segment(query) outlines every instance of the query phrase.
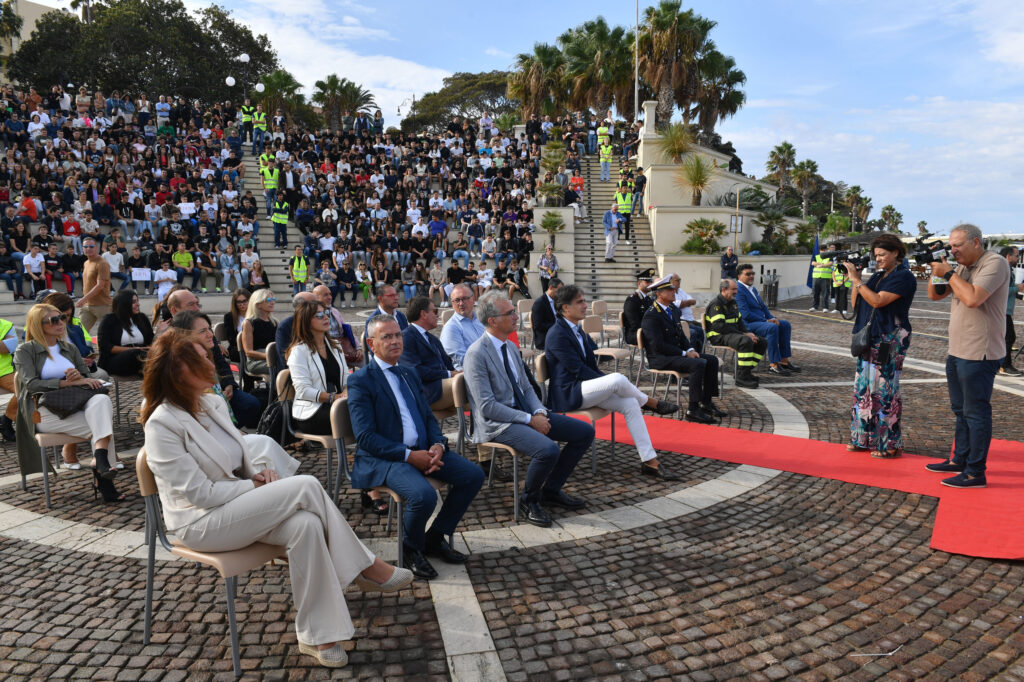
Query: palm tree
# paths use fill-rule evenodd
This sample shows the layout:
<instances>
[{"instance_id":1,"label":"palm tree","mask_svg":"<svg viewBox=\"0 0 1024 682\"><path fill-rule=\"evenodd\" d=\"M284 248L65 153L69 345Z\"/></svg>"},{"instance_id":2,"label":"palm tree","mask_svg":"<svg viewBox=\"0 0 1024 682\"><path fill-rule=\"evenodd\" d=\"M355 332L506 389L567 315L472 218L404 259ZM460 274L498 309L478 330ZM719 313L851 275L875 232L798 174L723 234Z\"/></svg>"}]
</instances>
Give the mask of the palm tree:
<instances>
[{"instance_id":1,"label":"palm tree","mask_svg":"<svg viewBox=\"0 0 1024 682\"><path fill-rule=\"evenodd\" d=\"M626 30L621 27L610 28L603 17L599 16L595 20L589 21L559 36L558 41L562 48L566 63L565 75L570 85L569 103L575 108L584 109L591 107L602 114L609 109L614 97L616 85L624 81L630 82L632 70L631 41L626 40Z\"/></svg>"},{"instance_id":2,"label":"palm tree","mask_svg":"<svg viewBox=\"0 0 1024 682\"><path fill-rule=\"evenodd\" d=\"M691 151L695 140L694 136L689 127L681 123L671 123L663 127L659 135L658 144L663 154L674 164L679 164L684 156Z\"/></svg>"},{"instance_id":3,"label":"palm tree","mask_svg":"<svg viewBox=\"0 0 1024 682\"><path fill-rule=\"evenodd\" d=\"M885 223L887 231L898 232L899 228L903 221L903 215L890 204L883 207L880 214L881 220Z\"/></svg>"},{"instance_id":4,"label":"palm tree","mask_svg":"<svg viewBox=\"0 0 1024 682\"><path fill-rule=\"evenodd\" d=\"M785 141L778 145L770 152L766 167L770 174L773 175L778 182L779 188L780 195L789 179L790 170L795 164L795 149L793 145L787 141Z\"/></svg>"},{"instance_id":5,"label":"palm tree","mask_svg":"<svg viewBox=\"0 0 1024 682\"><path fill-rule=\"evenodd\" d=\"M872 199L868 197L862 197L858 205L857 210L859 220L862 227L865 225L873 207Z\"/></svg>"},{"instance_id":6,"label":"palm tree","mask_svg":"<svg viewBox=\"0 0 1024 682\"><path fill-rule=\"evenodd\" d=\"M691 200L691 206L697 206L701 204L702 195L709 187L713 179L715 166L698 154L694 153L689 155L682 163L677 173L676 182L679 187L689 187L692 193Z\"/></svg>"},{"instance_id":7,"label":"palm tree","mask_svg":"<svg viewBox=\"0 0 1024 682\"><path fill-rule=\"evenodd\" d=\"M264 76L261 81L265 88L264 92L255 96L255 101L262 104L265 112L270 116L278 109L282 110L288 118L292 119L295 111L305 103L305 97L298 92L303 86L287 70L279 69Z\"/></svg>"},{"instance_id":8,"label":"palm tree","mask_svg":"<svg viewBox=\"0 0 1024 682\"><path fill-rule=\"evenodd\" d=\"M918 233L921 237L928 233L927 228L927 220L920 220L917 224Z\"/></svg>"},{"instance_id":9,"label":"palm tree","mask_svg":"<svg viewBox=\"0 0 1024 682\"><path fill-rule=\"evenodd\" d=\"M851 231L856 231L856 224L859 205L863 197L863 190L859 185L854 185L847 188L846 192L842 200L844 204L850 208L851 226Z\"/></svg>"},{"instance_id":10,"label":"palm tree","mask_svg":"<svg viewBox=\"0 0 1024 682\"><path fill-rule=\"evenodd\" d=\"M714 46L707 37L716 23L695 14L692 10L680 12L681 2L677 0L661 0L659 7L646 7L640 28L639 67L644 79L655 91L658 102L656 113L658 121L667 123L676 104L682 109L684 122L689 123L691 116L691 105L696 99L698 88L698 64L700 57Z\"/></svg>"},{"instance_id":11,"label":"palm tree","mask_svg":"<svg viewBox=\"0 0 1024 682\"><path fill-rule=\"evenodd\" d=\"M725 56L717 50L712 50L706 54L699 64L699 85L697 95L696 111L698 118L698 125L704 138L711 138L717 123L736 114L745 102L745 93L738 88L746 82L746 75L740 70L735 68L735 60L731 57Z\"/></svg>"},{"instance_id":12,"label":"palm tree","mask_svg":"<svg viewBox=\"0 0 1024 682\"><path fill-rule=\"evenodd\" d=\"M23 19L18 13L13 0L4 0L0 5L0 40L7 41L20 35L23 24Z\"/></svg>"},{"instance_id":13,"label":"palm tree","mask_svg":"<svg viewBox=\"0 0 1024 682\"><path fill-rule=\"evenodd\" d=\"M558 47L543 43L535 43L533 54L523 53L517 54L515 66L509 77L507 88L508 97L522 102L524 118L541 113L546 109L562 109L568 98L565 82L566 61L564 56Z\"/></svg>"},{"instance_id":14,"label":"palm tree","mask_svg":"<svg viewBox=\"0 0 1024 682\"><path fill-rule=\"evenodd\" d=\"M360 111L369 112L373 108L377 107L374 96L370 91L365 89L360 85L346 79L343 79L341 83L341 95L339 104L342 111L349 111L354 115Z\"/></svg>"},{"instance_id":15,"label":"palm tree","mask_svg":"<svg viewBox=\"0 0 1024 682\"><path fill-rule=\"evenodd\" d=\"M818 166L816 162L808 159L800 162L795 166L792 175L794 184L802 195L802 217L807 218L809 199L811 194L817 186L818 176Z\"/></svg>"},{"instance_id":16,"label":"palm tree","mask_svg":"<svg viewBox=\"0 0 1024 682\"><path fill-rule=\"evenodd\" d=\"M327 127L334 129L340 126L341 114L341 107L342 83L347 81L336 74L330 74L323 80L316 81L314 85L315 89L312 99L313 103L320 104Z\"/></svg>"}]
</instances>

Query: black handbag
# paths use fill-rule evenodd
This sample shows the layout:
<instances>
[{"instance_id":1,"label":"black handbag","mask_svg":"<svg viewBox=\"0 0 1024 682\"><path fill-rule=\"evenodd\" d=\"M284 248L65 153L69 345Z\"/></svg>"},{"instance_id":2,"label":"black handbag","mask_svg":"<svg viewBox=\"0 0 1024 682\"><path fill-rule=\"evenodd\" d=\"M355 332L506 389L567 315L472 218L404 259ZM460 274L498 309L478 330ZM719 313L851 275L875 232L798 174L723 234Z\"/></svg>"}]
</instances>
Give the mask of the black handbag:
<instances>
[{"instance_id":1,"label":"black handbag","mask_svg":"<svg viewBox=\"0 0 1024 682\"><path fill-rule=\"evenodd\" d=\"M108 395L108 390L105 386L95 389L78 386L70 386L42 393L39 398L38 405L46 408L62 419L82 410L88 401L96 395Z\"/></svg>"},{"instance_id":2,"label":"black handbag","mask_svg":"<svg viewBox=\"0 0 1024 682\"><path fill-rule=\"evenodd\" d=\"M853 334L851 340L851 355L856 358L862 357L871 347L871 332L874 315L877 310L873 308L868 320L866 324L858 331Z\"/></svg>"}]
</instances>

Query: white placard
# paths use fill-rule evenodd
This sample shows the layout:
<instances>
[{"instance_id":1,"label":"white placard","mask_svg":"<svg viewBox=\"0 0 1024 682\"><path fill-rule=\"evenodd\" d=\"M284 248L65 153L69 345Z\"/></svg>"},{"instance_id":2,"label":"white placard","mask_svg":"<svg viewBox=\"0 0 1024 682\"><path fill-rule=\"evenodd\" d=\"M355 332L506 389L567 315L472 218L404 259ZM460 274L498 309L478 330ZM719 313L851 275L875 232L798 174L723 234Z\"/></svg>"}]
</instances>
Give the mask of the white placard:
<instances>
[{"instance_id":1,"label":"white placard","mask_svg":"<svg viewBox=\"0 0 1024 682\"><path fill-rule=\"evenodd\" d=\"M152 278L150 268L131 268L131 277L132 281L150 281Z\"/></svg>"}]
</instances>

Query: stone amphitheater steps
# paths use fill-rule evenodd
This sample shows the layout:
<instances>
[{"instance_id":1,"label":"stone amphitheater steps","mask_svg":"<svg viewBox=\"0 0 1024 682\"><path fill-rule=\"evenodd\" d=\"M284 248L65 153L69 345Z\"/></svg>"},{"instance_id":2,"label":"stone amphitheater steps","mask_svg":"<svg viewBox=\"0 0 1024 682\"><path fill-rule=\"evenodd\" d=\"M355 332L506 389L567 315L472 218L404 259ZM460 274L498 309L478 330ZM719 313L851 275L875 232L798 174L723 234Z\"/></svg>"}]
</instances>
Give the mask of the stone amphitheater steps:
<instances>
[{"instance_id":1,"label":"stone amphitheater steps","mask_svg":"<svg viewBox=\"0 0 1024 682\"><path fill-rule=\"evenodd\" d=\"M603 216L613 202L619 159L612 163L612 182L600 182L600 168L596 155L582 159L581 168L586 181L584 188L584 200L590 220L576 225L575 237L576 285L583 287L588 300L598 299L607 301L612 309L617 309L636 287L635 274L637 270L656 266L649 223L646 216L633 216L630 245L620 239L615 258L616 263L604 263L604 235L602 223Z\"/></svg>"}]
</instances>

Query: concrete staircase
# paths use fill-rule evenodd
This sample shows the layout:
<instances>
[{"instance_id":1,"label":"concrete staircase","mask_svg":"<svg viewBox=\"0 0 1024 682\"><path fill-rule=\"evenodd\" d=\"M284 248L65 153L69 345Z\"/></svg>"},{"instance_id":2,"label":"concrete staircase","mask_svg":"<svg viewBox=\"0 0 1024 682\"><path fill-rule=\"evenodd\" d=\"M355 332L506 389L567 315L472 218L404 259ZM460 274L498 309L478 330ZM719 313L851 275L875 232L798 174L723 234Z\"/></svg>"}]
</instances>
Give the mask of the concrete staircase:
<instances>
[{"instance_id":1,"label":"concrete staircase","mask_svg":"<svg viewBox=\"0 0 1024 682\"><path fill-rule=\"evenodd\" d=\"M630 245L620 238L615 257L616 263L604 263L605 242L602 221L604 214L611 206L618 176L619 160L612 161L612 182L600 182L600 167L596 155L582 159L582 173L586 180L583 199L587 207L589 221L577 224L575 234L575 284L583 288L588 300L600 299L609 303L610 308L619 309L624 301L636 287L635 273L641 269L656 266L649 223L646 216L633 215L632 221ZM631 168L635 165L631 162L627 165Z\"/></svg>"}]
</instances>

